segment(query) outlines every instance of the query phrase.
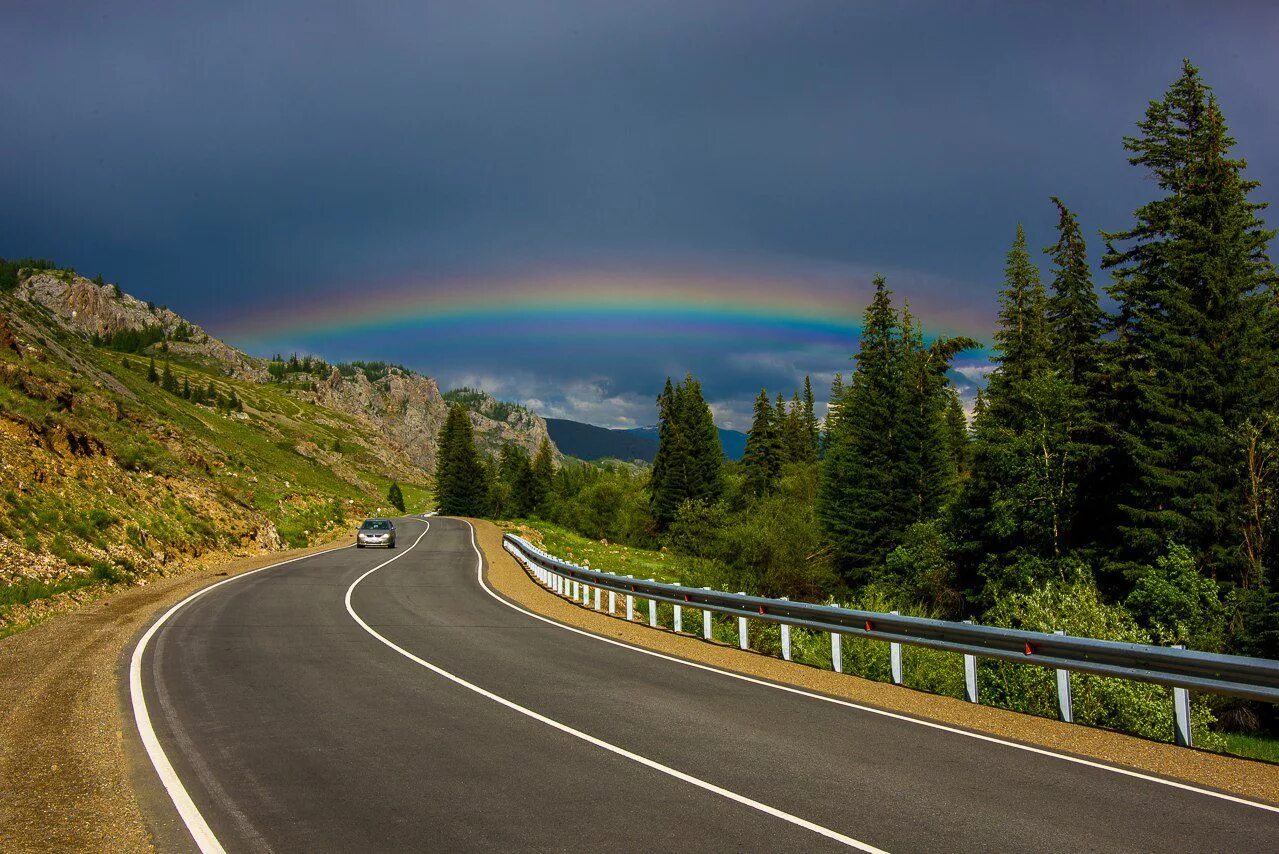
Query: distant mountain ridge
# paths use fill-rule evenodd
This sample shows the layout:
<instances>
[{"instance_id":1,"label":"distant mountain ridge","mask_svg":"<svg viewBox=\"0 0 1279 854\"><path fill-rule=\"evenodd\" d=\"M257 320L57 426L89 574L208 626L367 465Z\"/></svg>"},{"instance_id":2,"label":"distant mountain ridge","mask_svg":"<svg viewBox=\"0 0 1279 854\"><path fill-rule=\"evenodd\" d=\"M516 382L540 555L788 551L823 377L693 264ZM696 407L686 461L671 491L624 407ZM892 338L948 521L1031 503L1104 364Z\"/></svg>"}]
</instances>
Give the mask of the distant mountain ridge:
<instances>
[{"instance_id":1,"label":"distant mountain ridge","mask_svg":"<svg viewBox=\"0 0 1279 854\"><path fill-rule=\"evenodd\" d=\"M546 425L553 441L564 454L586 460L617 459L626 461L641 460L651 463L655 457L658 445L658 431L656 426L633 428L605 428L566 419L546 418ZM717 427L726 458L740 460L745 451L746 433Z\"/></svg>"},{"instance_id":2,"label":"distant mountain ridge","mask_svg":"<svg viewBox=\"0 0 1279 854\"><path fill-rule=\"evenodd\" d=\"M640 460L651 463L657 451L658 443L656 439L634 433L628 430L610 429L565 419L546 418L546 424L552 439L564 454L588 461L615 459L626 461Z\"/></svg>"}]
</instances>

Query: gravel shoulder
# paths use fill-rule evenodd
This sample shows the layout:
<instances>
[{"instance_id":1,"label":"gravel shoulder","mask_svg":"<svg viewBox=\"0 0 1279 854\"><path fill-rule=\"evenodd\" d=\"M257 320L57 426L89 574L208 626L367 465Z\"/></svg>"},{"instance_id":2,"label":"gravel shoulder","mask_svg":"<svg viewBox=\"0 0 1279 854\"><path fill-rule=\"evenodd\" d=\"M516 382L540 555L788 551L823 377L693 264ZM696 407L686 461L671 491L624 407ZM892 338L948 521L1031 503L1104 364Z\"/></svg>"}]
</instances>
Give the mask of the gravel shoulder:
<instances>
[{"instance_id":1,"label":"gravel shoulder","mask_svg":"<svg viewBox=\"0 0 1279 854\"><path fill-rule=\"evenodd\" d=\"M881 709L1155 775L1279 805L1279 765L1182 748L1107 731L992 708L810 667L664 630L654 630L637 619L634 623L575 605L543 589L502 547L502 531L484 520L470 520L475 527L478 543L486 557L488 581L498 593L530 610L563 623L677 657Z\"/></svg>"},{"instance_id":2,"label":"gravel shoulder","mask_svg":"<svg viewBox=\"0 0 1279 854\"><path fill-rule=\"evenodd\" d=\"M205 566L119 592L0 640L0 793L0 850L11 852L60 850L130 852L156 850L154 837L142 818L133 776L145 758L135 755L136 733L122 688L122 673L134 640L161 610L214 581L292 558L348 544L349 536L302 550L275 552Z\"/></svg>"}]
</instances>

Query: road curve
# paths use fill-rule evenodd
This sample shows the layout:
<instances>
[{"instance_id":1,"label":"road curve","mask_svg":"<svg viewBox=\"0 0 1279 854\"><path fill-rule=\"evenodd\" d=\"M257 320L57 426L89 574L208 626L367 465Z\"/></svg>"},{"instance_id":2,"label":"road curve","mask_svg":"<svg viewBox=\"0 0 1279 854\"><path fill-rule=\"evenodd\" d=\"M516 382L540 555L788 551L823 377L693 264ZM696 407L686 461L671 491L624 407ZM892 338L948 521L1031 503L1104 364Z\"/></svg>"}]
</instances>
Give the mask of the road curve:
<instances>
[{"instance_id":1,"label":"road curve","mask_svg":"<svg viewBox=\"0 0 1279 854\"><path fill-rule=\"evenodd\" d=\"M202 822L205 850L246 851L519 850L849 850L927 851L938 850L1270 851L1279 835L1279 813L840 706L647 655L533 618L482 587L470 527L458 520L399 520L399 550L340 549L231 579L173 609L147 634L134 655L133 699L151 761L172 771L141 781L155 791L140 798L155 829L178 827L170 797L189 798L182 818ZM190 834L161 834L164 845L194 845Z\"/></svg>"}]
</instances>

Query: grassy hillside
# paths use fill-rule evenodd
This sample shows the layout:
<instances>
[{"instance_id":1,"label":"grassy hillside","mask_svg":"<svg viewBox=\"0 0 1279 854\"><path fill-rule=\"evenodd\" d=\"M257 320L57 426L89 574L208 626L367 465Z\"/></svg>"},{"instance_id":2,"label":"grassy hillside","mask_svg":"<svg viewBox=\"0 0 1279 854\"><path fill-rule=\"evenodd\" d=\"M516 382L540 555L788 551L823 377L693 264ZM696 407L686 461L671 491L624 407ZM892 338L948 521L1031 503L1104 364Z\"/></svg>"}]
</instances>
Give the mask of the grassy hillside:
<instances>
[{"instance_id":1,"label":"grassy hillside","mask_svg":"<svg viewBox=\"0 0 1279 854\"><path fill-rule=\"evenodd\" d=\"M9 296L0 296L0 565L0 634L32 618L37 600L116 583L136 582L210 552L242 553L305 544L367 512L391 511L385 497L392 479L401 483L409 509L425 509L429 499L426 473L390 463L379 438L353 418L300 401L278 386L230 379L212 365L185 360L159 342L129 355L94 345L57 322L45 309ZM159 373L167 362L175 385L214 391L209 403L190 401L147 379L152 358Z\"/></svg>"}]
</instances>

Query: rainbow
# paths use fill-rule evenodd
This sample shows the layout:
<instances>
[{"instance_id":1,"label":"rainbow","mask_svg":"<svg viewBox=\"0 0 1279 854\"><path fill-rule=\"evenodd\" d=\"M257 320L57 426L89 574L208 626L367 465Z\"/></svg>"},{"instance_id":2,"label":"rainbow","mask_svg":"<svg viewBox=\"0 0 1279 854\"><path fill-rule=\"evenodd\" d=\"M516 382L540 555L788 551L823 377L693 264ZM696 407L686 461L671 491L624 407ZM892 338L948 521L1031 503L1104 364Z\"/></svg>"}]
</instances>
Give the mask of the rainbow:
<instances>
[{"instance_id":1,"label":"rainbow","mask_svg":"<svg viewBox=\"0 0 1279 854\"><path fill-rule=\"evenodd\" d=\"M710 343L763 343L854 347L870 285L755 278L669 277L627 274L577 274L541 277L480 279L476 278L342 287L339 296L325 296L299 306L296 302L263 306L218 326L220 335L239 345L258 350L285 342L295 345L343 337L414 330L439 338L573 337L579 341L698 341ZM929 327L928 334L955 334L951 330Z\"/></svg>"}]
</instances>

